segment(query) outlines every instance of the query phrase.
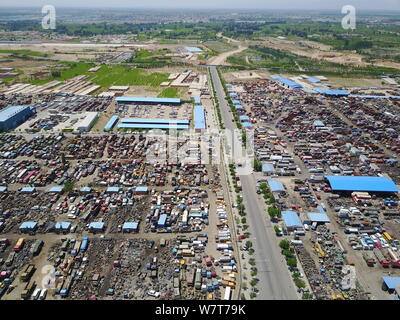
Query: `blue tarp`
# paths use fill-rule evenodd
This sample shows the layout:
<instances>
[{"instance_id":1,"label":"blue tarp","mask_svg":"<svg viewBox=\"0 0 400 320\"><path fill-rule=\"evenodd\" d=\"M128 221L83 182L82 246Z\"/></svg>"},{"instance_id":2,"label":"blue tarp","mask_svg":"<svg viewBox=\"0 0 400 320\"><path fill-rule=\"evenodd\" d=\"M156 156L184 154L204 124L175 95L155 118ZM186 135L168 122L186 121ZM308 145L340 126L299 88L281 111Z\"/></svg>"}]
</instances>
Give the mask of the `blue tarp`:
<instances>
[{"instance_id":1,"label":"blue tarp","mask_svg":"<svg viewBox=\"0 0 400 320\"><path fill-rule=\"evenodd\" d=\"M365 176L325 176L329 182L333 191L349 191L384 192L398 192L398 189L395 184L391 179L385 177Z\"/></svg>"}]
</instances>

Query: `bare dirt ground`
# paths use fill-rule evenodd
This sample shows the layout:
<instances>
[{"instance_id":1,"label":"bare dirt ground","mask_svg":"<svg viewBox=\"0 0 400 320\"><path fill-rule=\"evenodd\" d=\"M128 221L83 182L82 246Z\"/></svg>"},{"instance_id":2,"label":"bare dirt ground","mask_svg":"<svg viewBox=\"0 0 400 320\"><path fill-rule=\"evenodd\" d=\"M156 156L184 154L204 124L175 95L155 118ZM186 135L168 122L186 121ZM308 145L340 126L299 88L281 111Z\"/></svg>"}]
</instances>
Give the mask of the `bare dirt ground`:
<instances>
[{"instance_id":1,"label":"bare dirt ground","mask_svg":"<svg viewBox=\"0 0 400 320\"><path fill-rule=\"evenodd\" d=\"M336 51L330 46L307 40L305 41L297 41L277 39L272 37L267 37L264 42L257 41L253 44L262 45L275 49L282 50L287 50L295 54L315 59L330 61L331 62L349 65L362 66L372 65L372 64L364 61L362 55L352 52L342 52ZM373 65L385 67L400 68L400 63L398 63L387 61L376 61Z\"/></svg>"}]
</instances>

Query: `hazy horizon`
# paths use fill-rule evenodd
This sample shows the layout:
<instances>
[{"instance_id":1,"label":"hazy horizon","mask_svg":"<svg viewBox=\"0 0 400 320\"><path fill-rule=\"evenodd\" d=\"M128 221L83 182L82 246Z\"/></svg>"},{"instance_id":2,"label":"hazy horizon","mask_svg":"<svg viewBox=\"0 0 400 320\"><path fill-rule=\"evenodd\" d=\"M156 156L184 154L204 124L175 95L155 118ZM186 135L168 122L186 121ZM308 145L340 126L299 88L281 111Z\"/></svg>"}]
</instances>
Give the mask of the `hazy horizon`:
<instances>
[{"instance_id":1,"label":"hazy horizon","mask_svg":"<svg viewBox=\"0 0 400 320\"><path fill-rule=\"evenodd\" d=\"M78 0L19 0L16 4L15 0L1 0L0 7L20 8L39 7L50 4L56 6L67 8L100 8L104 9L123 8L150 9L219 9L252 10L257 9L288 10L341 10L342 6L347 5L353 5L356 9L366 11L372 10L391 11L400 11L400 0L382 0L378 2L370 0L351 0L353 1L343 0L325 1L317 0L303 0L300 2L296 0L281 0L277 1L259 0L247 0L245 9L243 6L243 1L235 0L203 0L200 6L198 2L191 2L184 0L172 0L168 1L162 0L148 0L144 6L143 1L133 0L114 0L110 6L110 0L88 0L84 1Z\"/></svg>"}]
</instances>

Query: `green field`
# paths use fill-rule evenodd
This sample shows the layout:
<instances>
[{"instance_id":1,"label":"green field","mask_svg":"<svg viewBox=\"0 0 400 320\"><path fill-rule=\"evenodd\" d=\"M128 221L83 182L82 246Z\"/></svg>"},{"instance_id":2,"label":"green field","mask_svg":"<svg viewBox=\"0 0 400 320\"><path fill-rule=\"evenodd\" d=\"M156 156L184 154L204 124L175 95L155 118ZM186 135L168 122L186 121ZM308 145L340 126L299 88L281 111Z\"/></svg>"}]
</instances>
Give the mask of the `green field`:
<instances>
[{"instance_id":1,"label":"green field","mask_svg":"<svg viewBox=\"0 0 400 320\"><path fill-rule=\"evenodd\" d=\"M0 53L12 54L16 54L32 56L43 57L47 57L50 55L39 52L27 50L11 50L3 49L5 50L0 50Z\"/></svg>"},{"instance_id":2,"label":"green field","mask_svg":"<svg viewBox=\"0 0 400 320\"><path fill-rule=\"evenodd\" d=\"M158 97L163 98L177 98L179 97L179 93L178 88L174 88L170 87L172 88L167 88L162 91L158 96Z\"/></svg>"},{"instance_id":3,"label":"green field","mask_svg":"<svg viewBox=\"0 0 400 320\"><path fill-rule=\"evenodd\" d=\"M53 75L46 79L32 80L27 81L33 84L40 85L54 80L63 81L79 75L88 75L90 78L86 79L91 81L105 89L111 86L116 85L141 86L158 86L163 82L168 80L169 73L158 73L160 72L151 73L143 69L131 68L127 66L118 66L120 65L107 66L103 65L100 70L93 74L87 71L95 65L89 63L76 63L66 62L65 65L70 67L65 70L59 70L59 74L55 74L56 69L53 70Z\"/></svg>"},{"instance_id":4,"label":"green field","mask_svg":"<svg viewBox=\"0 0 400 320\"><path fill-rule=\"evenodd\" d=\"M132 68L125 66L117 66L102 66L100 70L93 74L90 80L104 88L107 88L114 85L144 86L159 86L163 82L167 81L169 74L167 73L161 73L157 72L153 73L149 73L145 70L141 69Z\"/></svg>"}]
</instances>

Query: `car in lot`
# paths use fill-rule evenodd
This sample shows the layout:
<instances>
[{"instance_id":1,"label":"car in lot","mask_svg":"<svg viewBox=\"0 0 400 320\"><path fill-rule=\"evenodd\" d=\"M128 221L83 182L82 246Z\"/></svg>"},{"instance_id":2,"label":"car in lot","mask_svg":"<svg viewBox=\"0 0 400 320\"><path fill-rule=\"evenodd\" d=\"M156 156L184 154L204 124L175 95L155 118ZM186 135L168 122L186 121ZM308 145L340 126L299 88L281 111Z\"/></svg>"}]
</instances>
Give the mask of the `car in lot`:
<instances>
[{"instance_id":1,"label":"car in lot","mask_svg":"<svg viewBox=\"0 0 400 320\"><path fill-rule=\"evenodd\" d=\"M158 298L160 296L160 292L156 292L155 290L149 290L148 293L148 295L153 297Z\"/></svg>"}]
</instances>

